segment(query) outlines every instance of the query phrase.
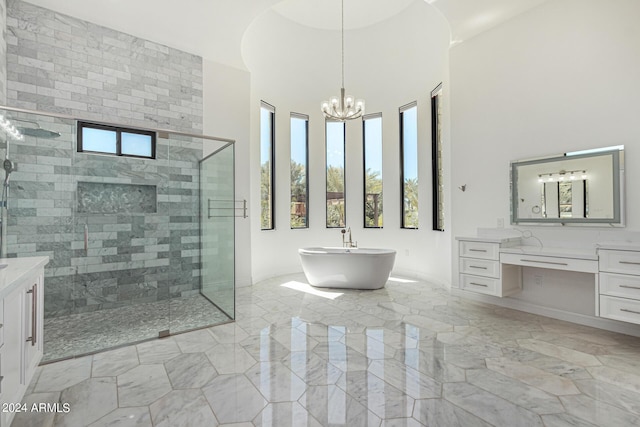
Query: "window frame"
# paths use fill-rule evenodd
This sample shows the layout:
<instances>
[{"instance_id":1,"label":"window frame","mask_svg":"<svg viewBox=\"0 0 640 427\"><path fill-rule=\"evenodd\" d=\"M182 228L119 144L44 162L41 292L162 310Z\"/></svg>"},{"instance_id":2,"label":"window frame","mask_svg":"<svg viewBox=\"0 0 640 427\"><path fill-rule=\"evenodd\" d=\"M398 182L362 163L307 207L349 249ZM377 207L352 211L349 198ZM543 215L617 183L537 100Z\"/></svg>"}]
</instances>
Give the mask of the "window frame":
<instances>
[{"instance_id":1,"label":"window frame","mask_svg":"<svg viewBox=\"0 0 640 427\"><path fill-rule=\"evenodd\" d=\"M298 113L292 112L290 114L290 133L291 131L291 127L292 119L299 119L305 121L305 191L305 225L302 227L293 227L290 219L290 229L305 229L309 228L309 187L309 121L309 117L310 116ZM292 145L292 139L289 144ZM290 138L291 140L291 133ZM291 187L291 181L290 184Z\"/></svg>"},{"instance_id":2,"label":"window frame","mask_svg":"<svg viewBox=\"0 0 640 427\"><path fill-rule=\"evenodd\" d=\"M346 211L346 123L343 121L325 119L325 226L329 229L340 229L346 227L347 222ZM344 216L344 225L330 226L329 224L327 199L328 191L328 172L329 168L328 163L328 131L327 133L328 123L340 123L342 126L342 135L343 133L342 142L343 148L342 152L343 158L342 164L343 172L343 194Z\"/></svg>"},{"instance_id":3,"label":"window frame","mask_svg":"<svg viewBox=\"0 0 640 427\"><path fill-rule=\"evenodd\" d=\"M269 111L270 115L270 145L269 149L270 157L270 183L269 181L270 189L270 226L267 228L263 228L262 223L262 218L260 218L260 223L261 231L275 230L275 196L276 192L275 183L275 137L276 133L275 128L275 114L276 110L274 106L264 101L261 101L260 106L260 110L265 109ZM262 133L262 120L260 120L260 136ZM260 152L262 152L262 140L260 137ZM260 169L262 166L262 159L260 159ZM262 178L260 178L261 182L260 183L262 186ZM259 202L262 204L262 198ZM262 212L262 206L261 208L260 212Z\"/></svg>"},{"instance_id":4,"label":"window frame","mask_svg":"<svg viewBox=\"0 0 640 427\"><path fill-rule=\"evenodd\" d=\"M156 159L156 153L157 133L154 131L132 128L128 128L103 124L84 121L77 121L77 152L114 156L123 157L127 157L145 159ZM83 129L85 128L112 131L116 133L116 152L112 153L104 151L85 150L83 142ZM151 137L151 156L142 156L122 153L122 133L146 135Z\"/></svg>"},{"instance_id":5,"label":"window frame","mask_svg":"<svg viewBox=\"0 0 640 427\"><path fill-rule=\"evenodd\" d=\"M441 82L431 93L431 121L432 151L432 215L433 219L432 230L445 232L444 200L444 175L441 162L442 158L442 129L440 117L441 115L441 101L443 84Z\"/></svg>"},{"instance_id":6,"label":"window frame","mask_svg":"<svg viewBox=\"0 0 640 427\"><path fill-rule=\"evenodd\" d=\"M371 226L367 225L366 207L367 199L367 171L366 154L367 150L366 131L366 121L373 119L380 119L381 141L381 158L384 158L382 150L384 146L382 142L383 138L382 129L382 112L369 114L362 117L363 160L363 228L380 229L384 227L384 217L382 220L382 225ZM380 206L384 206L383 201L384 195L383 197L384 191L380 193L381 197ZM384 179L383 171L380 169L381 177L382 182Z\"/></svg>"},{"instance_id":7,"label":"window frame","mask_svg":"<svg viewBox=\"0 0 640 427\"><path fill-rule=\"evenodd\" d=\"M417 127L418 123L417 110L417 101L414 101L399 107L399 129L400 133L399 137L400 157L400 192L401 222L400 229L419 230L419 222L415 227L406 225L405 222L405 172L404 151L405 147L404 138L404 123L403 116L406 111L416 107L416 163L418 160L418 138ZM416 170L416 179L417 177L418 170Z\"/></svg>"}]
</instances>

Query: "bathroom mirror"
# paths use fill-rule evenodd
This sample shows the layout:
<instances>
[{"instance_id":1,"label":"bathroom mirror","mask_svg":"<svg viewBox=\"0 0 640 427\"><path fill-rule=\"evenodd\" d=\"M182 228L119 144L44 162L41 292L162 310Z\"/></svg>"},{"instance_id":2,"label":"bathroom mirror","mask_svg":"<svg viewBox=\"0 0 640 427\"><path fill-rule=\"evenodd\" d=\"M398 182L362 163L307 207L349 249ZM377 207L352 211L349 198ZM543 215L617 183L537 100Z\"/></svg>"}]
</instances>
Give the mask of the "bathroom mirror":
<instances>
[{"instance_id":1,"label":"bathroom mirror","mask_svg":"<svg viewBox=\"0 0 640 427\"><path fill-rule=\"evenodd\" d=\"M582 224L623 226L624 146L617 146L566 153L549 157L511 162L511 224L527 223L548 224Z\"/></svg>"}]
</instances>

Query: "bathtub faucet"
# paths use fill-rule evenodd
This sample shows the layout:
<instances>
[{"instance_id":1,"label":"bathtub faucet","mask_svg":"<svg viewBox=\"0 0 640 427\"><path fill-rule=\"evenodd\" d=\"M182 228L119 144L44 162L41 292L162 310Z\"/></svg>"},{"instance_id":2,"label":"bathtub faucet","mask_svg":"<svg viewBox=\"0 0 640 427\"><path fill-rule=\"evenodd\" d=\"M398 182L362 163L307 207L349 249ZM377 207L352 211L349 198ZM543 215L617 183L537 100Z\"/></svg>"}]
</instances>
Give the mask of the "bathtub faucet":
<instances>
[{"instance_id":1,"label":"bathtub faucet","mask_svg":"<svg viewBox=\"0 0 640 427\"><path fill-rule=\"evenodd\" d=\"M349 226L347 229L343 229L341 230L342 236L342 241L343 247L352 248L357 248L357 241L353 243L352 239L351 230ZM345 236L348 232L348 240L345 240Z\"/></svg>"}]
</instances>

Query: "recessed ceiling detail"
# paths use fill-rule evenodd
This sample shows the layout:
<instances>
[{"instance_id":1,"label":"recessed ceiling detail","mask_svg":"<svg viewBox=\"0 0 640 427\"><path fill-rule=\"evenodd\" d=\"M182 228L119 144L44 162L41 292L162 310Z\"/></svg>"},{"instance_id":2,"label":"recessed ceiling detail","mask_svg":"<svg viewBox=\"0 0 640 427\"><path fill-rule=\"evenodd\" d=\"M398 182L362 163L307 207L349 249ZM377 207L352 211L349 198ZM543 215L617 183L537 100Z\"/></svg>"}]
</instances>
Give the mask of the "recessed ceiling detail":
<instances>
[{"instance_id":1,"label":"recessed ceiling detail","mask_svg":"<svg viewBox=\"0 0 640 427\"><path fill-rule=\"evenodd\" d=\"M340 0L284 0L272 7L275 12L286 18L305 26L325 30L340 30ZM356 29L376 24L396 15L405 9L416 0L344 0L345 16L345 29Z\"/></svg>"},{"instance_id":2,"label":"recessed ceiling detail","mask_svg":"<svg viewBox=\"0 0 640 427\"><path fill-rule=\"evenodd\" d=\"M198 55L206 59L240 68L246 68L241 56L241 42L247 29L258 16L271 9L281 16L305 26L328 30L339 30L339 0L248 0L240 1L218 0L124 0L24 0L30 3L97 24ZM423 1L438 9L449 22L453 41L466 40L549 0L345 0L345 29L355 29L378 24L400 13L416 1Z\"/></svg>"}]
</instances>

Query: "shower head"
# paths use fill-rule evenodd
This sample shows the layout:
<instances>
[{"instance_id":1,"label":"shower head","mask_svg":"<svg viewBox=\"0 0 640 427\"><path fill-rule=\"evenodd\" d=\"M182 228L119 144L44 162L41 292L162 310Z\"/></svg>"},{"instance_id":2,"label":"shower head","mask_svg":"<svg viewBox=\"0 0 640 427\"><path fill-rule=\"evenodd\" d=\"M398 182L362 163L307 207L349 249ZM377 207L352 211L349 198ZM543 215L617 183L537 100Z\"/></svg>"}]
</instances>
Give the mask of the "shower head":
<instances>
[{"instance_id":1,"label":"shower head","mask_svg":"<svg viewBox=\"0 0 640 427\"><path fill-rule=\"evenodd\" d=\"M17 127L17 128L23 135L41 138L56 138L62 135L58 132L52 131L38 127L37 128Z\"/></svg>"},{"instance_id":2,"label":"shower head","mask_svg":"<svg viewBox=\"0 0 640 427\"><path fill-rule=\"evenodd\" d=\"M50 139L59 137L62 135L58 132L52 131L42 128L39 123L35 121L15 118L14 117L13 121L32 124L34 126L16 126L16 129L23 135L41 138L46 138Z\"/></svg>"}]
</instances>

